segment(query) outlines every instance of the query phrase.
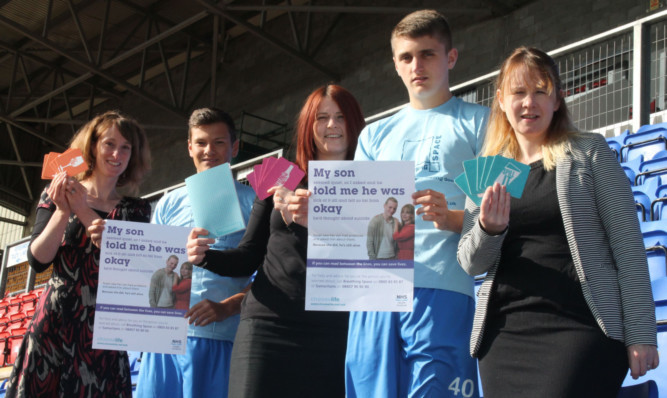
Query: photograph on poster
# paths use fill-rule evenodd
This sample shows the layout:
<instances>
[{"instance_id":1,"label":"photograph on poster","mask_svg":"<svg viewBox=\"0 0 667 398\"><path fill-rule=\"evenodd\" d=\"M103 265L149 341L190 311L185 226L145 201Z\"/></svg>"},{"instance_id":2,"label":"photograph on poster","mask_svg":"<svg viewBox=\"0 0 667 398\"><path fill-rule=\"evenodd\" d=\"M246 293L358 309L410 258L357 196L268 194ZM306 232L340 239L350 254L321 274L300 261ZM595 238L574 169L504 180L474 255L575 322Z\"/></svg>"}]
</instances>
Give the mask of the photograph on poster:
<instances>
[{"instance_id":1,"label":"photograph on poster","mask_svg":"<svg viewBox=\"0 0 667 398\"><path fill-rule=\"evenodd\" d=\"M148 292L148 300L150 307L171 308L186 310L189 308L189 302L192 272L192 263L187 262L183 262L178 269L179 257L172 254L167 257L164 265L160 266L152 275Z\"/></svg>"}]
</instances>

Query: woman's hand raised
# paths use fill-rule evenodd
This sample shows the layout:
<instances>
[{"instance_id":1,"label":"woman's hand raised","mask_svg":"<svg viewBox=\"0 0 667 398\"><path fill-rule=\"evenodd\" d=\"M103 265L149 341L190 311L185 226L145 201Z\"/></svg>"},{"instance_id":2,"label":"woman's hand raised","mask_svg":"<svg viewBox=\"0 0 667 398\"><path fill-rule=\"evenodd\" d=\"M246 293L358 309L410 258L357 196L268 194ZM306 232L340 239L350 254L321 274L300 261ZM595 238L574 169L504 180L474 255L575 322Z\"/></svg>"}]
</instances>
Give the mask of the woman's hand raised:
<instances>
[{"instance_id":1,"label":"woman's hand raised","mask_svg":"<svg viewBox=\"0 0 667 398\"><path fill-rule=\"evenodd\" d=\"M510 194L506 191L506 187L496 183L492 186L487 188L485 192L481 203L479 221L480 225L488 234L495 235L501 234L507 227L509 222L510 206Z\"/></svg>"}]
</instances>

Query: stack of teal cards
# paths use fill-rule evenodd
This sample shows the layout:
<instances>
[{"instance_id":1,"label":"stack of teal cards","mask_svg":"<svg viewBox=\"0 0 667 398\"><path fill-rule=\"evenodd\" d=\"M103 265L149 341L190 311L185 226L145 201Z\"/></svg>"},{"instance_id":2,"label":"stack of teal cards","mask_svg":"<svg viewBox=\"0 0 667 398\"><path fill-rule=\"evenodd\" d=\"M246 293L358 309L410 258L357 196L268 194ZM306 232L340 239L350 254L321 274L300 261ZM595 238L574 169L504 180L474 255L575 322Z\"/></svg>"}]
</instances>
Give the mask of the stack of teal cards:
<instances>
[{"instance_id":1,"label":"stack of teal cards","mask_svg":"<svg viewBox=\"0 0 667 398\"><path fill-rule=\"evenodd\" d=\"M454 180L457 185L473 202L479 206L487 187L492 186L497 182L505 186L510 195L515 198L521 198L524 187L531 167L514 160L498 155L497 156L481 157L468 160L463 162L464 172Z\"/></svg>"}]
</instances>

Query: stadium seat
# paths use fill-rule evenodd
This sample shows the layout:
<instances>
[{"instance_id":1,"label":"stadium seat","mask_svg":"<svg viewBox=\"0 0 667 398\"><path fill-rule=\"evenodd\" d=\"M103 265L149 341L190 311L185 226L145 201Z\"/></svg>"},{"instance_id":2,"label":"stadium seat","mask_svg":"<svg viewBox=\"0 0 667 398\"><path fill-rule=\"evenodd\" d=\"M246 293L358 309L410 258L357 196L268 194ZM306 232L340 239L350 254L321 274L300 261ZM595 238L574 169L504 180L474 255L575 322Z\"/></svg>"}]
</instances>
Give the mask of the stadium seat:
<instances>
[{"instance_id":1,"label":"stadium seat","mask_svg":"<svg viewBox=\"0 0 667 398\"><path fill-rule=\"evenodd\" d=\"M619 162L621 161L620 156L622 146L623 147L625 139L629 134L629 130L626 129L624 132L616 136L605 138L610 148L614 153L616 157Z\"/></svg>"},{"instance_id":2,"label":"stadium seat","mask_svg":"<svg viewBox=\"0 0 667 398\"><path fill-rule=\"evenodd\" d=\"M629 180L631 185L635 186L635 181L636 177L640 172L640 168L643 161L643 157L641 155L631 161L620 163L622 168Z\"/></svg>"},{"instance_id":3,"label":"stadium seat","mask_svg":"<svg viewBox=\"0 0 667 398\"><path fill-rule=\"evenodd\" d=\"M624 161L631 160L639 155L643 155L645 159L651 159L656 152L667 149L667 125L663 124L643 126L635 133L630 134L625 138L623 147L621 149L620 158Z\"/></svg>"},{"instance_id":4,"label":"stadium seat","mask_svg":"<svg viewBox=\"0 0 667 398\"><path fill-rule=\"evenodd\" d=\"M656 307L656 319L660 324L660 321L667 321L667 277L663 277L652 281L651 283L653 295Z\"/></svg>"},{"instance_id":5,"label":"stadium seat","mask_svg":"<svg viewBox=\"0 0 667 398\"><path fill-rule=\"evenodd\" d=\"M7 339L10 335L10 332L6 332L2 331L4 332L0 332L0 364L1 366L5 366L7 354L8 354L7 347Z\"/></svg>"},{"instance_id":6,"label":"stadium seat","mask_svg":"<svg viewBox=\"0 0 667 398\"><path fill-rule=\"evenodd\" d=\"M637 210L639 221L652 221L651 214L651 205L656 199L660 181L656 178L652 178L647 183L631 187L635 201L637 204Z\"/></svg>"},{"instance_id":7,"label":"stadium seat","mask_svg":"<svg viewBox=\"0 0 667 398\"><path fill-rule=\"evenodd\" d=\"M640 164L639 173L635 175L635 180L633 185L637 185L644 184L648 183L651 179L656 179L662 176L667 174L667 158L659 158L655 159L645 160Z\"/></svg>"},{"instance_id":8,"label":"stadium seat","mask_svg":"<svg viewBox=\"0 0 667 398\"><path fill-rule=\"evenodd\" d=\"M644 134L649 133L656 130L662 130L667 129L667 122L662 122L664 123L660 123L648 124L640 126L640 127L635 134Z\"/></svg>"},{"instance_id":9,"label":"stadium seat","mask_svg":"<svg viewBox=\"0 0 667 398\"><path fill-rule=\"evenodd\" d=\"M12 330L10 335L6 339L7 343L6 348L7 356L5 362L5 366L12 365L15 361L22 341L26 331L25 327Z\"/></svg>"},{"instance_id":10,"label":"stadium seat","mask_svg":"<svg viewBox=\"0 0 667 398\"><path fill-rule=\"evenodd\" d=\"M667 219L667 212L665 208L667 205L667 184L659 184L655 192L655 199L651 202L650 217L654 220L660 220Z\"/></svg>"},{"instance_id":11,"label":"stadium seat","mask_svg":"<svg viewBox=\"0 0 667 398\"><path fill-rule=\"evenodd\" d=\"M659 221L655 221L649 222L640 223L640 226L644 242L644 247L649 248L655 246L663 246L667 247L667 224Z\"/></svg>"},{"instance_id":12,"label":"stadium seat","mask_svg":"<svg viewBox=\"0 0 667 398\"><path fill-rule=\"evenodd\" d=\"M651 281L667 276L667 247L663 246L654 246L646 248L646 249L649 272Z\"/></svg>"},{"instance_id":13,"label":"stadium seat","mask_svg":"<svg viewBox=\"0 0 667 398\"><path fill-rule=\"evenodd\" d=\"M651 204L655 200L648 196L648 193L643 190L644 186L633 186L632 189L636 207L638 218L640 222L652 221L651 220L650 216Z\"/></svg>"},{"instance_id":14,"label":"stadium seat","mask_svg":"<svg viewBox=\"0 0 667 398\"><path fill-rule=\"evenodd\" d=\"M654 380L649 380L643 383L630 386L622 387L617 396L617 398L658 398L658 387Z\"/></svg>"},{"instance_id":15,"label":"stadium seat","mask_svg":"<svg viewBox=\"0 0 667 398\"><path fill-rule=\"evenodd\" d=\"M20 312L20 308L22 301L21 297L16 296L11 298L9 304L7 314L9 315L13 314L18 313Z\"/></svg>"},{"instance_id":16,"label":"stadium seat","mask_svg":"<svg viewBox=\"0 0 667 398\"><path fill-rule=\"evenodd\" d=\"M26 318L28 318L32 319L34 315L35 311L35 308L31 308L33 309L28 309L24 314Z\"/></svg>"},{"instance_id":17,"label":"stadium seat","mask_svg":"<svg viewBox=\"0 0 667 398\"><path fill-rule=\"evenodd\" d=\"M11 331L11 330L23 328L23 322L26 316L22 313L11 314L6 329L7 331Z\"/></svg>"},{"instance_id":18,"label":"stadium seat","mask_svg":"<svg viewBox=\"0 0 667 398\"><path fill-rule=\"evenodd\" d=\"M26 303L36 303L38 296L35 294L31 292L29 292L21 295L22 300L22 304L24 307Z\"/></svg>"},{"instance_id":19,"label":"stadium seat","mask_svg":"<svg viewBox=\"0 0 667 398\"><path fill-rule=\"evenodd\" d=\"M654 154L651 158L652 159L666 158L667 156L667 150L661 150Z\"/></svg>"},{"instance_id":20,"label":"stadium seat","mask_svg":"<svg viewBox=\"0 0 667 398\"><path fill-rule=\"evenodd\" d=\"M130 365L130 371L132 375L138 375L140 364L141 352L137 351L128 351L127 354L128 354L128 358Z\"/></svg>"},{"instance_id":21,"label":"stadium seat","mask_svg":"<svg viewBox=\"0 0 667 398\"><path fill-rule=\"evenodd\" d=\"M0 316L4 315L7 311L9 304L9 300L5 298L4 297L1 301L0 299Z\"/></svg>"}]
</instances>

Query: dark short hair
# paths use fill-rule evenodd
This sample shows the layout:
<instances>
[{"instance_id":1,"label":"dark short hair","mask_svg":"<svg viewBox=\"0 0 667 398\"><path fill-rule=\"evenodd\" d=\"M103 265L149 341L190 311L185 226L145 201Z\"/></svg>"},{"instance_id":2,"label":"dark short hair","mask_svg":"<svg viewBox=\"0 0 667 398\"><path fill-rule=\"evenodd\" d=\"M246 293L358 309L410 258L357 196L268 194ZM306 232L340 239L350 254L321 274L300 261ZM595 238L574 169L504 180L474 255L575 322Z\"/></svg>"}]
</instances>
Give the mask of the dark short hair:
<instances>
[{"instance_id":1,"label":"dark short hair","mask_svg":"<svg viewBox=\"0 0 667 398\"><path fill-rule=\"evenodd\" d=\"M236 133L235 124L231 116L227 113L217 108L212 107L210 108L202 108L194 110L189 118L188 141L191 140L191 131L193 127L197 127L219 123L224 123L228 128L230 139L233 144L236 140Z\"/></svg>"},{"instance_id":2,"label":"dark short hair","mask_svg":"<svg viewBox=\"0 0 667 398\"><path fill-rule=\"evenodd\" d=\"M453 48L451 31L448 23L444 15L434 10L420 10L409 14L402 19L394 28L391 35L392 47L393 52L393 38L408 37L413 39L425 36L431 36L437 39L443 43L447 52Z\"/></svg>"}]
</instances>

